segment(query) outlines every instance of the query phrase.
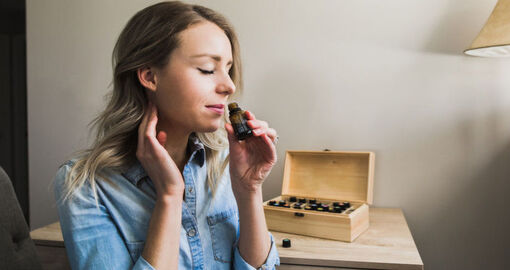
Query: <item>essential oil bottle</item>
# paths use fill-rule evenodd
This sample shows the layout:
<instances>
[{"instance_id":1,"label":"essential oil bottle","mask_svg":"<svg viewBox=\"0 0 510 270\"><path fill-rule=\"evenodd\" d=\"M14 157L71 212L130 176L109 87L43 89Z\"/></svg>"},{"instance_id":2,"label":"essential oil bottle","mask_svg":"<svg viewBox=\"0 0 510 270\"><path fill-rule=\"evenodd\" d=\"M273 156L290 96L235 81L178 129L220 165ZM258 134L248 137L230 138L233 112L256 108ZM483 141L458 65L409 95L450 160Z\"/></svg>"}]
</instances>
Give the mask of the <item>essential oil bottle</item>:
<instances>
[{"instance_id":1,"label":"essential oil bottle","mask_svg":"<svg viewBox=\"0 0 510 270\"><path fill-rule=\"evenodd\" d=\"M229 118L233 128L235 134L238 139L239 140L243 140L252 136L253 136L253 134L252 130L248 127L247 122L247 120L244 115L245 111L241 110L237 103L233 102L228 105L229 113Z\"/></svg>"}]
</instances>

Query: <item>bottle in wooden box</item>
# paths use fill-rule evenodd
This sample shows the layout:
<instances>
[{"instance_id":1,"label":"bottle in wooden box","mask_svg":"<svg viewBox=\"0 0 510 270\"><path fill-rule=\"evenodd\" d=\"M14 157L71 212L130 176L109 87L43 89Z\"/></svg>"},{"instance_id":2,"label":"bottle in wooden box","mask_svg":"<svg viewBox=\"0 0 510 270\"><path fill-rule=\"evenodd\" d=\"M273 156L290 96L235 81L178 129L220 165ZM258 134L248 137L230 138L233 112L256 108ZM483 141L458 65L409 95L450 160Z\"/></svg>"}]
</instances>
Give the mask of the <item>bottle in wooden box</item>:
<instances>
[{"instance_id":1,"label":"bottle in wooden box","mask_svg":"<svg viewBox=\"0 0 510 270\"><path fill-rule=\"evenodd\" d=\"M270 201L284 201L293 207L287 208L268 204L268 201L264 202L264 208L267 225L270 230L350 242L354 241L359 235L369 228L369 206L373 199L373 186L375 153L371 152L335 151L287 151L286 155L281 196L271 199ZM294 207L297 202L300 207Z\"/></svg>"}]
</instances>

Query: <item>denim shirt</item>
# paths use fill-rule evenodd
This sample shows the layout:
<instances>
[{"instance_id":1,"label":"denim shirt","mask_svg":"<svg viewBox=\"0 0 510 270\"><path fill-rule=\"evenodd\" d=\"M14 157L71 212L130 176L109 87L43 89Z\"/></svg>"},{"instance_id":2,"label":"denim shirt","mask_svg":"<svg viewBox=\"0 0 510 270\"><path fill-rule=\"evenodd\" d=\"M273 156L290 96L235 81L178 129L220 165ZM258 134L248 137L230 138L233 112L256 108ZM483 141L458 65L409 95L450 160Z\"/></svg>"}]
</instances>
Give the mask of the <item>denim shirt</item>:
<instances>
[{"instance_id":1,"label":"denim shirt","mask_svg":"<svg viewBox=\"0 0 510 270\"><path fill-rule=\"evenodd\" d=\"M61 200L65 178L76 160L70 160L61 166L56 173L54 190L60 222L68 258L72 269L155 269L140 255L143 251L152 212L155 205L156 193L153 183L139 162L120 173L108 173L109 181L96 181L99 209L96 205L91 186L88 181L67 201ZM191 136L187 147L191 154L183 172L185 184L185 199L182 203L182 224L180 234L178 269L255 269L244 260L238 249L239 229L239 215L236 201L232 191L228 166L217 186L217 193L213 199L207 183L207 167L204 146L196 137ZM280 262L273 237L270 232L271 246L266 262L258 269L274 269ZM224 158L229 150L222 152Z\"/></svg>"}]
</instances>

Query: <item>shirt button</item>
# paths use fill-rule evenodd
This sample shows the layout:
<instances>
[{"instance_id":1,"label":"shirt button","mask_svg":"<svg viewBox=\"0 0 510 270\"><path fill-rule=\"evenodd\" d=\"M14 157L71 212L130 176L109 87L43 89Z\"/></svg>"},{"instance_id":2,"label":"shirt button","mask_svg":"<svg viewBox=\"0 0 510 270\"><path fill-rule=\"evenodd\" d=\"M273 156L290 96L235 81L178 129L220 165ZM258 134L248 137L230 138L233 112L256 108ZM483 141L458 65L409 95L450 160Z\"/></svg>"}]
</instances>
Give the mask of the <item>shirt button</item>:
<instances>
[{"instance_id":1,"label":"shirt button","mask_svg":"<svg viewBox=\"0 0 510 270\"><path fill-rule=\"evenodd\" d=\"M195 229L190 229L188 232L188 236L192 237L196 235L196 233Z\"/></svg>"},{"instance_id":2,"label":"shirt button","mask_svg":"<svg viewBox=\"0 0 510 270\"><path fill-rule=\"evenodd\" d=\"M192 193L193 191L193 187L189 187L188 189L189 193Z\"/></svg>"}]
</instances>

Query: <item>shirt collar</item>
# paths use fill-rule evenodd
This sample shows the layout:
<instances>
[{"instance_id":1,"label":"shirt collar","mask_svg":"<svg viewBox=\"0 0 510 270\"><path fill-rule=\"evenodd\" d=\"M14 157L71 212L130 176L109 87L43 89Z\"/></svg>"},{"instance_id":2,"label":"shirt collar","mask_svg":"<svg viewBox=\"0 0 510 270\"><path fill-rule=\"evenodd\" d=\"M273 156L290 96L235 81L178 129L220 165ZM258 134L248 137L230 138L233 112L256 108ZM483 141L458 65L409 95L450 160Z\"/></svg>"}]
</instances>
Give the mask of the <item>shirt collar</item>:
<instances>
[{"instance_id":1,"label":"shirt collar","mask_svg":"<svg viewBox=\"0 0 510 270\"><path fill-rule=\"evenodd\" d=\"M191 154L189 159L187 163L191 161L194 162L201 167L205 164L205 149L203 144L193 132L188 141L187 150L192 153ZM138 185L139 181L143 179L148 176L146 172L137 158L136 157L134 163L124 172L122 174L135 185Z\"/></svg>"}]
</instances>

